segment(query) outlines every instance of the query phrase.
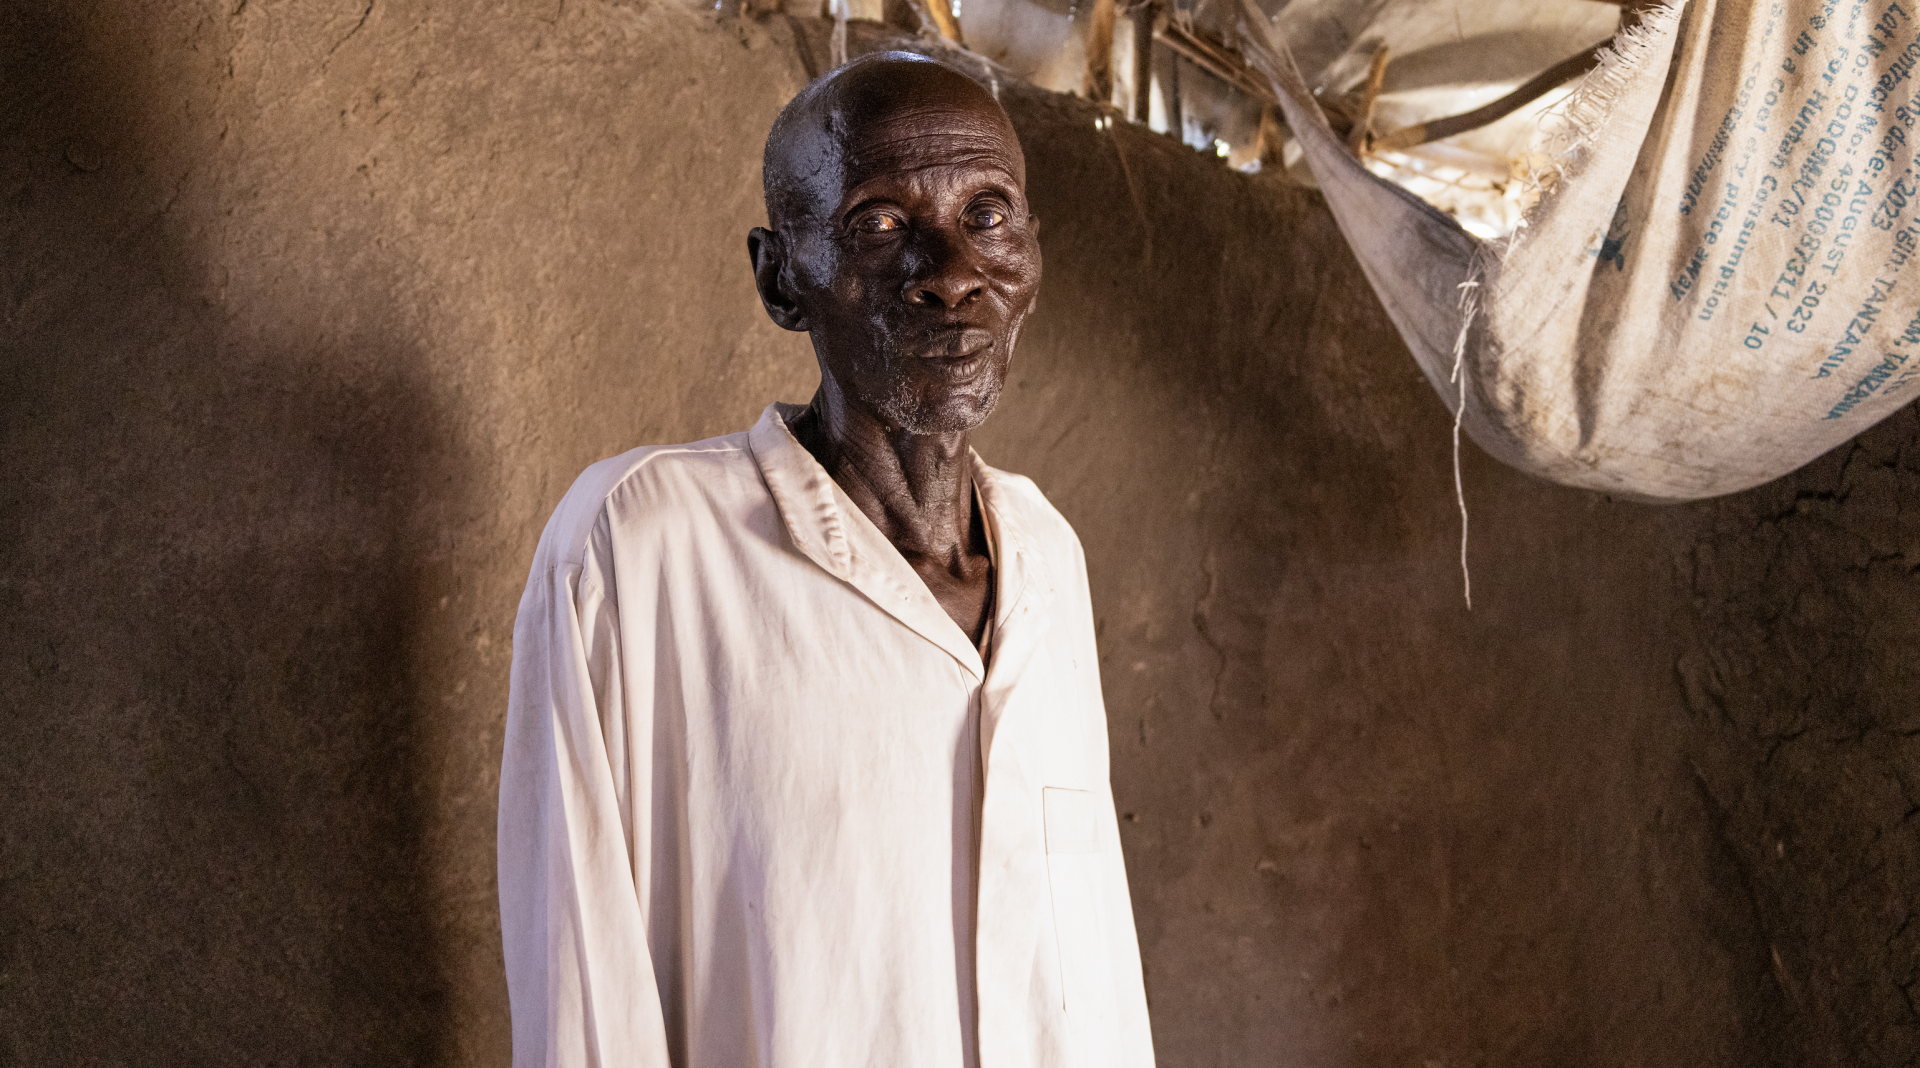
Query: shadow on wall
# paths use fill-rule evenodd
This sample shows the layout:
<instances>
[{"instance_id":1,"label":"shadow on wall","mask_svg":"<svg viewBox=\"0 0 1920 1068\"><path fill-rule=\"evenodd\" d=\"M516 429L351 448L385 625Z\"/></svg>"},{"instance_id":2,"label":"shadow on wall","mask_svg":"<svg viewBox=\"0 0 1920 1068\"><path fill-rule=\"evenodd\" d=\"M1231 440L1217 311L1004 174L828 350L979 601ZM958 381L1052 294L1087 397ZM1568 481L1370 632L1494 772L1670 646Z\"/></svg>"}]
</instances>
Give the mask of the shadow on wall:
<instances>
[{"instance_id":1,"label":"shadow on wall","mask_svg":"<svg viewBox=\"0 0 1920 1068\"><path fill-rule=\"evenodd\" d=\"M71 4L11 9L0 24L5 141L30 149L0 162L4 387L0 389L0 508L9 563L0 572L0 750L8 755L0 831L0 1064L60 1051L63 1063L435 1063L449 1040L425 888L411 637L418 632L417 512L422 495L460 492L462 465L437 446L444 418L412 376L415 355L397 333L331 338L241 321L220 300L225 282L197 255L191 172L173 142L181 101L154 87L168 72L141 68L159 49ZM383 296L371 279L331 279L374 308ZM258 322L298 324L309 317L292 307Z\"/></svg>"}]
</instances>

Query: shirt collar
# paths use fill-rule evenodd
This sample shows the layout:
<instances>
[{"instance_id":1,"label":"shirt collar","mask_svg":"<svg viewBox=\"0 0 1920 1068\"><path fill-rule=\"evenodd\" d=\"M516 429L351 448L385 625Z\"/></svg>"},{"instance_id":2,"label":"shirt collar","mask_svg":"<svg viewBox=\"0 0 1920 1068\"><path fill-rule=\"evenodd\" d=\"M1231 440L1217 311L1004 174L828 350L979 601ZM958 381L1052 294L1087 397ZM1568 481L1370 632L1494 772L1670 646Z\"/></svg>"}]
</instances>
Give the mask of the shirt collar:
<instances>
[{"instance_id":1,"label":"shirt collar","mask_svg":"<svg viewBox=\"0 0 1920 1068\"><path fill-rule=\"evenodd\" d=\"M827 472L795 438L787 422L805 410L804 406L777 402L769 405L748 433L749 446L795 548L831 573L845 580L851 568L851 549L848 539L846 518L838 500L844 497Z\"/></svg>"},{"instance_id":2,"label":"shirt collar","mask_svg":"<svg viewBox=\"0 0 1920 1068\"><path fill-rule=\"evenodd\" d=\"M852 585L877 606L948 653L977 679L985 678L985 664L969 637L951 620L901 554L845 494L813 456L794 437L787 422L805 410L803 405L772 403L748 434L748 444L795 548L832 575ZM995 632L1002 632L1010 613L1034 584L1037 556L996 473L972 453L970 458L995 562ZM1051 583L1040 575L1039 588L1051 595Z\"/></svg>"}]
</instances>

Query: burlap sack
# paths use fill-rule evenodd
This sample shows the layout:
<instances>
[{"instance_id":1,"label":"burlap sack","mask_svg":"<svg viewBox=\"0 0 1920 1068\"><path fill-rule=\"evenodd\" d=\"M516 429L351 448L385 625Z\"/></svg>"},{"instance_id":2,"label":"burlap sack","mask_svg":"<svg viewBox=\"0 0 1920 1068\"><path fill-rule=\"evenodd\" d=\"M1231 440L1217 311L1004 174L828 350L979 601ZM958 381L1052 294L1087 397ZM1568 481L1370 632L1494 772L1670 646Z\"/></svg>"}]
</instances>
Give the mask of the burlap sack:
<instances>
[{"instance_id":1,"label":"burlap sack","mask_svg":"<svg viewBox=\"0 0 1920 1068\"><path fill-rule=\"evenodd\" d=\"M1647 500L1680 501L1734 492L1777 477L1819 456L1920 394L1920 275L1904 273L1920 241L1920 183L1912 153L1920 111L1920 4L1909 0L1699 0L1658 11L1620 40L1567 103L1558 179L1510 239L1483 243L1416 198L1367 172L1333 135L1268 20L1244 0L1248 58L1271 79L1319 184L1382 302L1425 372L1473 441L1504 462L1554 481Z\"/></svg>"}]
</instances>

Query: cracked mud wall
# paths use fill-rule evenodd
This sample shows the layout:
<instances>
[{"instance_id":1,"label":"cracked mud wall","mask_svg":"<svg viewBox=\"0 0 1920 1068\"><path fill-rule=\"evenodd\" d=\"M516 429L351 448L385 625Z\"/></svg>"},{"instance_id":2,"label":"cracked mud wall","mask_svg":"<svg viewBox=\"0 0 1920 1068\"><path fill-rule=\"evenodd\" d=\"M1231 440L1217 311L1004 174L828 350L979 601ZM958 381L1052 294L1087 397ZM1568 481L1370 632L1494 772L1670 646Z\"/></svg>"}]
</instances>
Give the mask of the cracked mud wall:
<instances>
[{"instance_id":1,"label":"cracked mud wall","mask_svg":"<svg viewBox=\"0 0 1920 1068\"><path fill-rule=\"evenodd\" d=\"M1808 1065L1920 1064L1920 747L1920 481L1920 414L1912 406L1788 479L1737 497L1692 508L1681 537L1673 538L1684 634L1675 668L1694 741L1689 752L1714 828L1761 925L1767 962Z\"/></svg>"},{"instance_id":2,"label":"cracked mud wall","mask_svg":"<svg viewBox=\"0 0 1920 1068\"><path fill-rule=\"evenodd\" d=\"M771 398L802 399L813 378L804 342L766 323L745 272L744 229L758 221L758 144L776 109L825 58L824 25L783 15L747 22L675 5L571 1L490 7L387 1L16 5L0 18L0 449L8 558L0 592L0 1064L505 1064L506 1024L492 874L493 801L512 612L541 522L580 467L624 448L739 429ZM1124 126L1100 133L1086 104L1004 88L1027 147L1048 275L1005 402L978 444L989 462L1034 476L1081 532L1094 586L1124 836L1163 1065L1896 1065L1914 1060L1920 613L1920 421L1910 409L1794 477L1727 500L1662 510L1547 486L1467 454L1476 609L1462 610L1445 413L1398 342L1317 197Z\"/></svg>"}]
</instances>

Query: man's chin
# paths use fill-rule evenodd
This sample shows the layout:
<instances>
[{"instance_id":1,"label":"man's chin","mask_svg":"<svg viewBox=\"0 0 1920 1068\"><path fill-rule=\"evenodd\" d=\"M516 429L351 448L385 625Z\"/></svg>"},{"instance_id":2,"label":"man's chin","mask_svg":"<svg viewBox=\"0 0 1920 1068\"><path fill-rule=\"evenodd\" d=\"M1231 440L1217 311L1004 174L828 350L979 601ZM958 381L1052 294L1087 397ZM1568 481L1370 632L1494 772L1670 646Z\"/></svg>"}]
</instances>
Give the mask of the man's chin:
<instances>
[{"instance_id":1,"label":"man's chin","mask_svg":"<svg viewBox=\"0 0 1920 1068\"><path fill-rule=\"evenodd\" d=\"M880 408L887 422L900 430L917 435L932 435L962 433L975 429L989 417L997 405L1000 389L997 382L992 389L977 392L971 391L935 398L920 396L903 396L891 398Z\"/></svg>"}]
</instances>

